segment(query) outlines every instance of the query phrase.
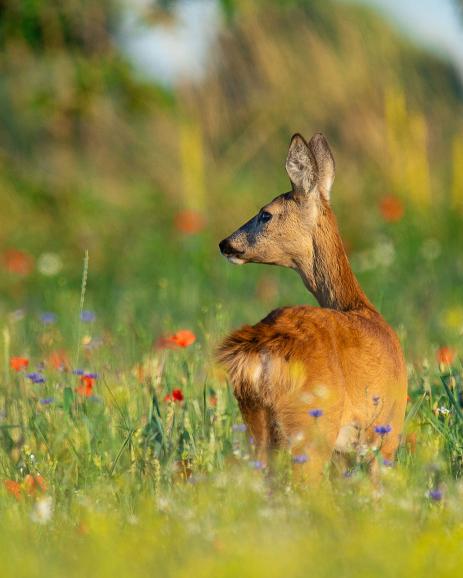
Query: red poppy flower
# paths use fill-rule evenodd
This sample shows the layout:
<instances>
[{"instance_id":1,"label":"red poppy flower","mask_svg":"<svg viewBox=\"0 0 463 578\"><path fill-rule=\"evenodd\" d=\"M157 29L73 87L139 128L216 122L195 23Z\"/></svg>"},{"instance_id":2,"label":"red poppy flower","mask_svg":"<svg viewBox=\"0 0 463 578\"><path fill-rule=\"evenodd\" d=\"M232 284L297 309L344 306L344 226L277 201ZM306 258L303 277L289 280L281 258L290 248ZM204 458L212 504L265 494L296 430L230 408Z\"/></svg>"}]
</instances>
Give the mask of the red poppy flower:
<instances>
[{"instance_id":1,"label":"red poppy flower","mask_svg":"<svg viewBox=\"0 0 463 578\"><path fill-rule=\"evenodd\" d=\"M214 395L213 395L209 397L209 401L211 406L216 407L217 405L217 397Z\"/></svg>"},{"instance_id":2,"label":"red poppy flower","mask_svg":"<svg viewBox=\"0 0 463 578\"><path fill-rule=\"evenodd\" d=\"M437 361L440 363L447 365L451 365L453 362L455 358L456 353L455 350L447 346L444 346L439 348L436 354Z\"/></svg>"},{"instance_id":3,"label":"red poppy flower","mask_svg":"<svg viewBox=\"0 0 463 578\"><path fill-rule=\"evenodd\" d=\"M386 196L381 199L379 206L380 212L385 221L390 222L396 222L401 220L404 214L404 207L402 201L398 198L394 196Z\"/></svg>"},{"instance_id":4,"label":"red poppy flower","mask_svg":"<svg viewBox=\"0 0 463 578\"><path fill-rule=\"evenodd\" d=\"M175 216L174 221L174 225L177 230L182 233L189 235L196 234L202 230L204 226L204 220L202 216L197 212L192 210L185 210L178 212Z\"/></svg>"},{"instance_id":5,"label":"red poppy flower","mask_svg":"<svg viewBox=\"0 0 463 578\"><path fill-rule=\"evenodd\" d=\"M184 396L182 390L180 389L174 389L171 393L167 394L164 399L166 401L182 402L184 400Z\"/></svg>"},{"instance_id":6,"label":"red poppy flower","mask_svg":"<svg viewBox=\"0 0 463 578\"><path fill-rule=\"evenodd\" d=\"M81 385L76 388L77 393L86 397L91 397L93 394L93 389L95 382L95 376L88 374L83 374L80 378Z\"/></svg>"},{"instance_id":7,"label":"red poppy flower","mask_svg":"<svg viewBox=\"0 0 463 578\"><path fill-rule=\"evenodd\" d=\"M166 349L180 347L185 348L191 345L196 341L196 337L194 333L189 330L185 329L177 332L171 336L167 337L162 337L157 341L156 346L161 349Z\"/></svg>"},{"instance_id":8,"label":"red poppy flower","mask_svg":"<svg viewBox=\"0 0 463 578\"><path fill-rule=\"evenodd\" d=\"M27 368L29 364L29 360L27 358L21 357L12 357L10 360L10 368L18 372L23 369Z\"/></svg>"},{"instance_id":9,"label":"red poppy flower","mask_svg":"<svg viewBox=\"0 0 463 578\"><path fill-rule=\"evenodd\" d=\"M63 350L52 351L48 358L48 364L55 369L60 370L69 370L70 366L69 358L67 352Z\"/></svg>"},{"instance_id":10,"label":"red poppy flower","mask_svg":"<svg viewBox=\"0 0 463 578\"><path fill-rule=\"evenodd\" d=\"M3 258L6 269L10 272L18 275L25 276L29 275L32 271L34 266L34 261L32 257L27 253L23 251L16 249L7 249L3 254Z\"/></svg>"},{"instance_id":11,"label":"red poppy flower","mask_svg":"<svg viewBox=\"0 0 463 578\"><path fill-rule=\"evenodd\" d=\"M20 499L21 491L21 487L19 483L13 480L4 480L4 485L8 493L13 496L18 500Z\"/></svg>"},{"instance_id":12,"label":"red poppy flower","mask_svg":"<svg viewBox=\"0 0 463 578\"><path fill-rule=\"evenodd\" d=\"M28 474L24 480L24 484L26 492L30 495L34 495L38 491L42 492L46 492L47 488L47 485L43 477L39 474L34 475Z\"/></svg>"}]
</instances>

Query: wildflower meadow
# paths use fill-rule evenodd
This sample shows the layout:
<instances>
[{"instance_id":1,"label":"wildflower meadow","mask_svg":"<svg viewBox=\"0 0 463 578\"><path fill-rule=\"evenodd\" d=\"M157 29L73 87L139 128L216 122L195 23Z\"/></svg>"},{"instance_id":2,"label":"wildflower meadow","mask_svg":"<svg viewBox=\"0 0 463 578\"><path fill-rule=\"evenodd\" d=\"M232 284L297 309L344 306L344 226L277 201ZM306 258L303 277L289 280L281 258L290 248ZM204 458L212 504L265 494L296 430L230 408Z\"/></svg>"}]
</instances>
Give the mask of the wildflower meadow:
<instances>
[{"instance_id":1,"label":"wildflower meadow","mask_svg":"<svg viewBox=\"0 0 463 578\"><path fill-rule=\"evenodd\" d=\"M199 16L188 16L188 2L47 1L8 3L0 6L0 201L0 544L2 577L250 577L454 577L460 575L463 529L463 96L461 71L443 56L413 42L367 3L324 1L194 1ZM280 452L271 471L257 456L255 443L242 418L228 378L216 360L216 349L230 330L259 320L283 305L316 304L294 271L259 265L232 266L220 255L217 243L289 186L283 163L292 132L326 132L338 162L332 200L351 265L364 290L398 334L405 353L410 382L405 427L396 459L384 461L377 446L380 483L371 482L359 454L352 454L349 467L327 466L321 486L300 485L295 471L310 464L311 455ZM169 36L187 64L172 81L173 62L163 55L159 78L144 58L160 49L148 32L158 30ZM386 422L374 424L380 441L393 433ZM315 426L327 417L315 407L306 416ZM208 25L191 36L181 33L200 21ZM455 21L463 22L457 1L453 5Z\"/></svg>"}]
</instances>

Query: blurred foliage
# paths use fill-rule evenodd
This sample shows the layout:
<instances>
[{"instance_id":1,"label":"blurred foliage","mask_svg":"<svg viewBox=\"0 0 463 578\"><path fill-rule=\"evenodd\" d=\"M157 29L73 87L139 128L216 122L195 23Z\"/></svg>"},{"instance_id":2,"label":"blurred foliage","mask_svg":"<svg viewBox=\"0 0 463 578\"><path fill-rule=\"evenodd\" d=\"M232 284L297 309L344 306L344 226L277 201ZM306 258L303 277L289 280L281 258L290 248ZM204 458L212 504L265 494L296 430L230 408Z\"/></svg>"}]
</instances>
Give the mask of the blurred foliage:
<instances>
[{"instance_id":1,"label":"blurred foliage","mask_svg":"<svg viewBox=\"0 0 463 578\"><path fill-rule=\"evenodd\" d=\"M447 311L459 307L463 274L461 219L463 205L461 83L449 65L409 44L368 9L325 1L251 2L240 0L225 3L227 18L211 56L207 77L200 83L182 82L170 89L158 87L137 72L122 51L121 20L129 5L109 1L30 2L3 2L0 20L0 106L3 130L0 135L0 200L3 207L0 243L6 263L5 251L22 250L34 264L28 275L19 275L7 267L0 281L1 308L5 314L19 308L64 312L79 299L80 265L84 249L90 250L89 297L110 323L122 328L141 323L148 333L157 333L163 325L204 322L215 303L226 303L229 322L253 321L273 306L308 300L300 281L289 272L259 268L233 269L219 258L216 242L255 212L259 206L289 187L283 166L289 135L298 130L307 135L322 129L333 145L338 169L333 201L352 260L369 295L396 326L403 324L415 347L424 348L428 333L435 342L457 339L461 325L447 326ZM384 197L393 197L404 206L405 215L398 223L386 223L378 207ZM65 265L54 275L41 274L39 263L51 254ZM147 7L155 25L173 26L151 10L171 8L154 4ZM181 229L185 212L197 215L195 231ZM384 247L393 257L383 260Z\"/></svg>"}]
</instances>

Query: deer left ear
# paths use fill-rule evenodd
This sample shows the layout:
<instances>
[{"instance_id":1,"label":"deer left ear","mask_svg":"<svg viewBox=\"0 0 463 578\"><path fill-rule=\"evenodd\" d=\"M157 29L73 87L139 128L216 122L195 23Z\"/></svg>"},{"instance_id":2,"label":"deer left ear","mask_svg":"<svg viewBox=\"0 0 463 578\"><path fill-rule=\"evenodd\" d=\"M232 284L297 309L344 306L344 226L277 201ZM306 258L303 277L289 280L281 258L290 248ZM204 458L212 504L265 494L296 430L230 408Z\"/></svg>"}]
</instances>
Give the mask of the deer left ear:
<instances>
[{"instance_id":1,"label":"deer left ear","mask_svg":"<svg viewBox=\"0 0 463 578\"><path fill-rule=\"evenodd\" d=\"M316 133L311 139L309 143L309 147L316 161L318 171L318 186L320 193L326 200L330 200L330 192L335 176L335 162L326 138L322 133Z\"/></svg>"},{"instance_id":2,"label":"deer left ear","mask_svg":"<svg viewBox=\"0 0 463 578\"><path fill-rule=\"evenodd\" d=\"M286 164L286 170L292 184L293 194L297 197L302 197L309 194L312 190L316 182L317 172L317 165L313 154L309 146L303 137L299 134L294 134L290 143Z\"/></svg>"}]
</instances>

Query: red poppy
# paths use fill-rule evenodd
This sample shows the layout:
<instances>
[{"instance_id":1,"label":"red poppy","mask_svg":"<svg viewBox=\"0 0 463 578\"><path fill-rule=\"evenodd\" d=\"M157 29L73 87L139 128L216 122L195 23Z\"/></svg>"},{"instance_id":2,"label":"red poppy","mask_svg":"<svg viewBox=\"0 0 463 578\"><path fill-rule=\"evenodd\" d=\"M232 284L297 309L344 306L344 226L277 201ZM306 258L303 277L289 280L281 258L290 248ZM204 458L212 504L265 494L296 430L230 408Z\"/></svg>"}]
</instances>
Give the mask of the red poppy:
<instances>
[{"instance_id":1,"label":"red poppy","mask_svg":"<svg viewBox=\"0 0 463 578\"><path fill-rule=\"evenodd\" d=\"M4 480L4 485L8 493L15 497L18 501L20 499L21 491L21 487L19 483L13 480Z\"/></svg>"},{"instance_id":2,"label":"red poppy","mask_svg":"<svg viewBox=\"0 0 463 578\"><path fill-rule=\"evenodd\" d=\"M25 276L29 275L32 271L34 266L34 261L32 257L27 253L23 251L16 249L7 249L3 254L3 258L6 269L10 272L18 275Z\"/></svg>"},{"instance_id":3,"label":"red poppy","mask_svg":"<svg viewBox=\"0 0 463 578\"><path fill-rule=\"evenodd\" d=\"M213 395L209 397L209 401L211 406L216 407L217 405L217 397L214 395Z\"/></svg>"},{"instance_id":4,"label":"red poppy","mask_svg":"<svg viewBox=\"0 0 463 578\"><path fill-rule=\"evenodd\" d=\"M180 389L174 389L171 393L167 394L164 399L166 401L182 402L184 400L184 396L182 390Z\"/></svg>"},{"instance_id":5,"label":"red poppy","mask_svg":"<svg viewBox=\"0 0 463 578\"><path fill-rule=\"evenodd\" d=\"M452 364L455 358L456 353L455 350L447 346L444 346L439 348L436 354L437 361L442 364L448 365Z\"/></svg>"},{"instance_id":6,"label":"red poppy","mask_svg":"<svg viewBox=\"0 0 463 578\"><path fill-rule=\"evenodd\" d=\"M18 372L23 369L27 368L29 364L29 360L27 358L21 357L12 357L10 360L10 368Z\"/></svg>"},{"instance_id":7,"label":"red poppy","mask_svg":"<svg viewBox=\"0 0 463 578\"><path fill-rule=\"evenodd\" d=\"M197 212L192 210L185 210L178 212L175 216L174 221L174 225L177 230L182 233L189 235L196 234L202 230L204 226L204 220L202 216Z\"/></svg>"},{"instance_id":8,"label":"red poppy","mask_svg":"<svg viewBox=\"0 0 463 578\"><path fill-rule=\"evenodd\" d=\"M76 388L77 393L86 397L91 397L93 394L93 389L95 382L95 377L88 374L83 374L80 378L81 385Z\"/></svg>"},{"instance_id":9,"label":"red poppy","mask_svg":"<svg viewBox=\"0 0 463 578\"><path fill-rule=\"evenodd\" d=\"M28 474L24 480L24 484L26 492L30 495L34 495L38 491L42 492L46 492L47 488L47 485L43 477L39 474L34 475Z\"/></svg>"},{"instance_id":10,"label":"red poppy","mask_svg":"<svg viewBox=\"0 0 463 578\"><path fill-rule=\"evenodd\" d=\"M171 336L167 337L162 337L157 341L156 346L161 349L172 348L180 347L185 348L191 345L196 341L196 337L194 333L189 330L185 329L177 332Z\"/></svg>"},{"instance_id":11,"label":"red poppy","mask_svg":"<svg viewBox=\"0 0 463 578\"><path fill-rule=\"evenodd\" d=\"M379 206L380 212L385 221L390 222L397 222L401 220L404 214L404 207L402 201L398 198L394 196L386 196L381 199Z\"/></svg>"},{"instance_id":12,"label":"red poppy","mask_svg":"<svg viewBox=\"0 0 463 578\"><path fill-rule=\"evenodd\" d=\"M55 369L60 370L69 370L70 366L69 358L67 352L63 350L52 351L48 358L48 364Z\"/></svg>"}]
</instances>

